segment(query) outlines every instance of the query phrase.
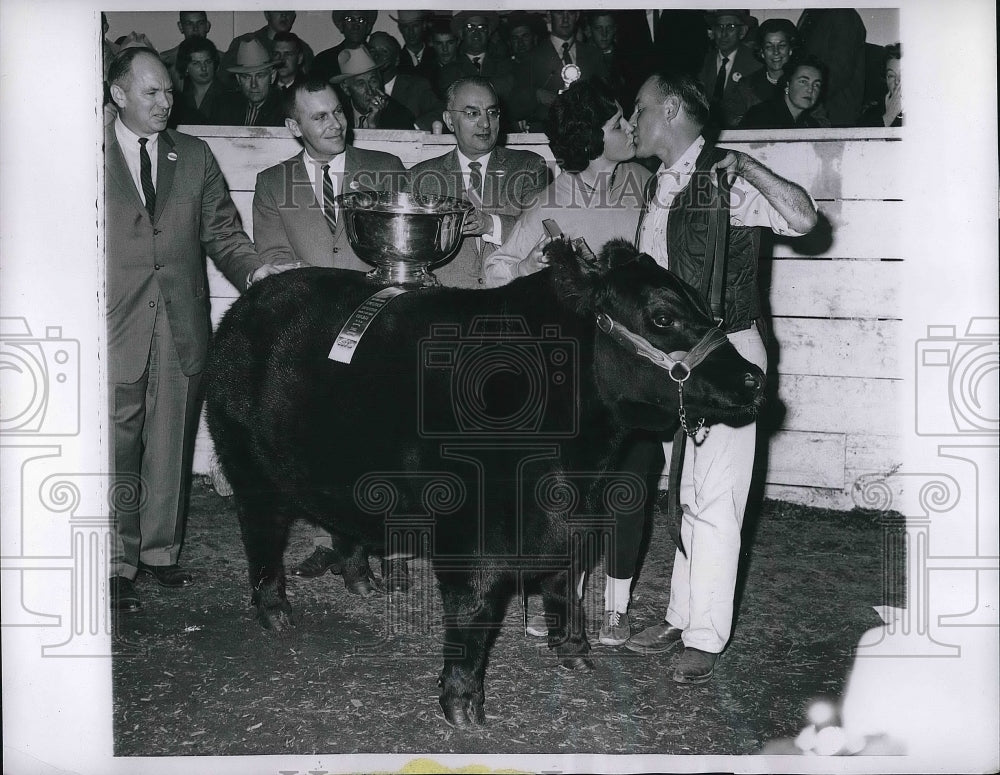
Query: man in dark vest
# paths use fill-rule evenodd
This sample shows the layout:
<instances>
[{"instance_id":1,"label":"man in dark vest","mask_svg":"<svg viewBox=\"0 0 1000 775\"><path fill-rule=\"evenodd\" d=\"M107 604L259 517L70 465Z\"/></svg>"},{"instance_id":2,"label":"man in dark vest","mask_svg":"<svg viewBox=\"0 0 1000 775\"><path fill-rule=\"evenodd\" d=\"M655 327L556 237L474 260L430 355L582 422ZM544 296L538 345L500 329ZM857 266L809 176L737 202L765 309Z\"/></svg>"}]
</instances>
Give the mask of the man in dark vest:
<instances>
[{"instance_id":1,"label":"man in dark vest","mask_svg":"<svg viewBox=\"0 0 1000 775\"><path fill-rule=\"evenodd\" d=\"M707 205L720 175L732 180L726 239L721 326L740 354L766 371L765 347L757 325L760 314L757 268L761 226L781 235L796 236L811 231L817 220L815 205L803 188L782 178L745 153L713 147L701 133L709 117L709 103L695 80L685 75L651 76L638 91L633 121L637 157L658 157L662 165L646 190L644 211L637 231L637 247L696 287L702 287L707 262L713 262L715 251L707 244L712 208ZM687 441L679 491L683 512L680 529L681 545L675 556L665 620L632 636L625 646L645 655L684 647L672 677L679 684L701 684L711 679L717 659L730 638L742 525L754 462L756 427L754 423L737 428L718 423Z\"/></svg>"}]
</instances>

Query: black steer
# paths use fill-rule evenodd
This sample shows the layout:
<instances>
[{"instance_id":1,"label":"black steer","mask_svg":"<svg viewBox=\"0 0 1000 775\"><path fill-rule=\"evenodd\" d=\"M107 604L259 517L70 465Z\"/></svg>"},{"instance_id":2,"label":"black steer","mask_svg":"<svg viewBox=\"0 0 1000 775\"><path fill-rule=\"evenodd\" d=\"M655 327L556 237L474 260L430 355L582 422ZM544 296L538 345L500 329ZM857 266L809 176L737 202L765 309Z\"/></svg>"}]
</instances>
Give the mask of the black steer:
<instances>
[{"instance_id":1,"label":"black steer","mask_svg":"<svg viewBox=\"0 0 1000 775\"><path fill-rule=\"evenodd\" d=\"M409 517L423 525L444 606L445 642L440 701L447 721L456 726L485 723L483 672L518 575L539 581L550 623L549 643L568 667L589 666L582 605L572 588L586 562L579 549L596 528L593 514L613 515L617 502L643 496L615 474L622 443L638 428L670 434L678 425L678 385L666 372L605 332L609 318L664 353L686 353L704 338L715 344L682 385L687 417L738 424L754 417L762 403L763 375L716 332L705 302L690 286L623 242L608 243L598 258L558 240L548 249L551 268L494 290L431 289L403 294L383 308L364 335L349 365L328 360L328 353L347 317L376 290L358 273L312 268L286 272L258 284L234 304L217 329L207 376L208 423L219 459L234 490L255 604L262 624L280 630L293 622L286 596L283 555L292 522L299 517L330 531L346 562L366 562L366 552L384 556L395 529Z\"/></svg>"}]
</instances>

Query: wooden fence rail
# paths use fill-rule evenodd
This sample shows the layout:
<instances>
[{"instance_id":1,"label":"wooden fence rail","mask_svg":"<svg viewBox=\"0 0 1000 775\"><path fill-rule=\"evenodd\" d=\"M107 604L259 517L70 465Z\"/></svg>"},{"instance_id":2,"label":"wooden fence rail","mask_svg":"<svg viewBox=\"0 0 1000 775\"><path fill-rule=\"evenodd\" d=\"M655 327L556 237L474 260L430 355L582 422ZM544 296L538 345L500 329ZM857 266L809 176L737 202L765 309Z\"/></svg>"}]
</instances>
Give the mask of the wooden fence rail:
<instances>
[{"instance_id":1,"label":"wooden fence rail","mask_svg":"<svg viewBox=\"0 0 1000 775\"><path fill-rule=\"evenodd\" d=\"M861 475L888 473L902 460L895 412L901 387L901 370L897 350L904 257L900 253L903 205L899 190L902 156L899 130L730 131L720 138L726 146L746 151L782 175L802 185L814 196L823 219L812 235L766 244L762 273L776 341L778 395L785 409L781 423L770 435L765 494L769 497L841 509L852 508L854 484ZM252 235L252 197L257 172L297 153L301 148L285 129L193 127L181 128L206 140L217 157L248 232ZM355 145L393 152L408 166L450 150L454 138L411 131L387 132L357 130ZM217 323L238 292L209 264L213 322ZM535 150L556 166L543 135L511 135L507 146ZM208 472L211 462L211 442L202 426L196 447L195 472Z\"/></svg>"}]
</instances>

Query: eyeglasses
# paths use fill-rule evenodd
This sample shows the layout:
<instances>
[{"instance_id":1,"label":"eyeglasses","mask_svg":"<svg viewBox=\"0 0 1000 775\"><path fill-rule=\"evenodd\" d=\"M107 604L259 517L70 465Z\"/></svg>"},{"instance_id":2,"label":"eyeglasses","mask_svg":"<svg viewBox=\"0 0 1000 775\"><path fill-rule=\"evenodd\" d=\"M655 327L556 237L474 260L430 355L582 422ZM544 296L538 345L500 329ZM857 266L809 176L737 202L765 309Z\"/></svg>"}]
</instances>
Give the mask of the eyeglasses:
<instances>
[{"instance_id":1,"label":"eyeglasses","mask_svg":"<svg viewBox=\"0 0 1000 775\"><path fill-rule=\"evenodd\" d=\"M738 28L744 26L740 24L730 23L726 23L724 24L715 24L714 27L715 31L720 32L730 32L734 31Z\"/></svg>"},{"instance_id":2,"label":"eyeglasses","mask_svg":"<svg viewBox=\"0 0 1000 775\"><path fill-rule=\"evenodd\" d=\"M482 116L484 112L477 108L467 108L463 109L448 109L448 112L459 114L463 116L468 122L477 122ZM501 114L500 108L492 107L485 110L486 116L492 121L498 120Z\"/></svg>"},{"instance_id":3,"label":"eyeglasses","mask_svg":"<svg viewBox=\"0 0 1000 775\"><path fill-rule=\"evenodd\" d=\"M469 22L465 24L465 29L471 31L485 31L489 28L487 24L477 24Z\"/></svg>"},{"instance_id":4,"label":"eyeglasses","mask_svg":"<svg viewBox=\"0 0 1000 775\"><path fill-rule=\"evenodd\" d=\"M347 15L343 17L343 23L350 23L363 24L368 20L363 16L357 16Z\"/></svg>"}]
</instances>

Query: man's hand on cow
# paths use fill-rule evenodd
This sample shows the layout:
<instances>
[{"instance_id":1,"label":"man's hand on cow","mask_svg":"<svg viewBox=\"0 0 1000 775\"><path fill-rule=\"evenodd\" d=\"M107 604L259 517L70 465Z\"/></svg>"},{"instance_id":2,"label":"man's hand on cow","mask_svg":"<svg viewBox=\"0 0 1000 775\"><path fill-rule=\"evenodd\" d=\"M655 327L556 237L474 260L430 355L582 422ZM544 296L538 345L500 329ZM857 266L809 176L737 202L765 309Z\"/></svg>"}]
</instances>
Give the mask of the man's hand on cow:
<instances>
[{"instance_id":1,"label":"man's hand on cow","mask_svg":"<svg viewBox=\"0 0 1000 775\"><path fill-rule=\"evenodd\" d=\"M492 233L494 225L492 217L488 214L484 213L481 209L475 207L466 218L462 230L463 235L468 236L479 236Z\"/></svg>"},{"instance_id":2,"label":"man's hand on cow","mask_svg":"<svg viewBox=\"0 0 1000 775\"><path fill-rule=\"evenodd\" d=\"M276 274L292 269L302 268L305 264L301 260L281 263L264 263L250 274L247 283L247 288L260 281L268 276Z\"/></svg>"}]
</instances>

